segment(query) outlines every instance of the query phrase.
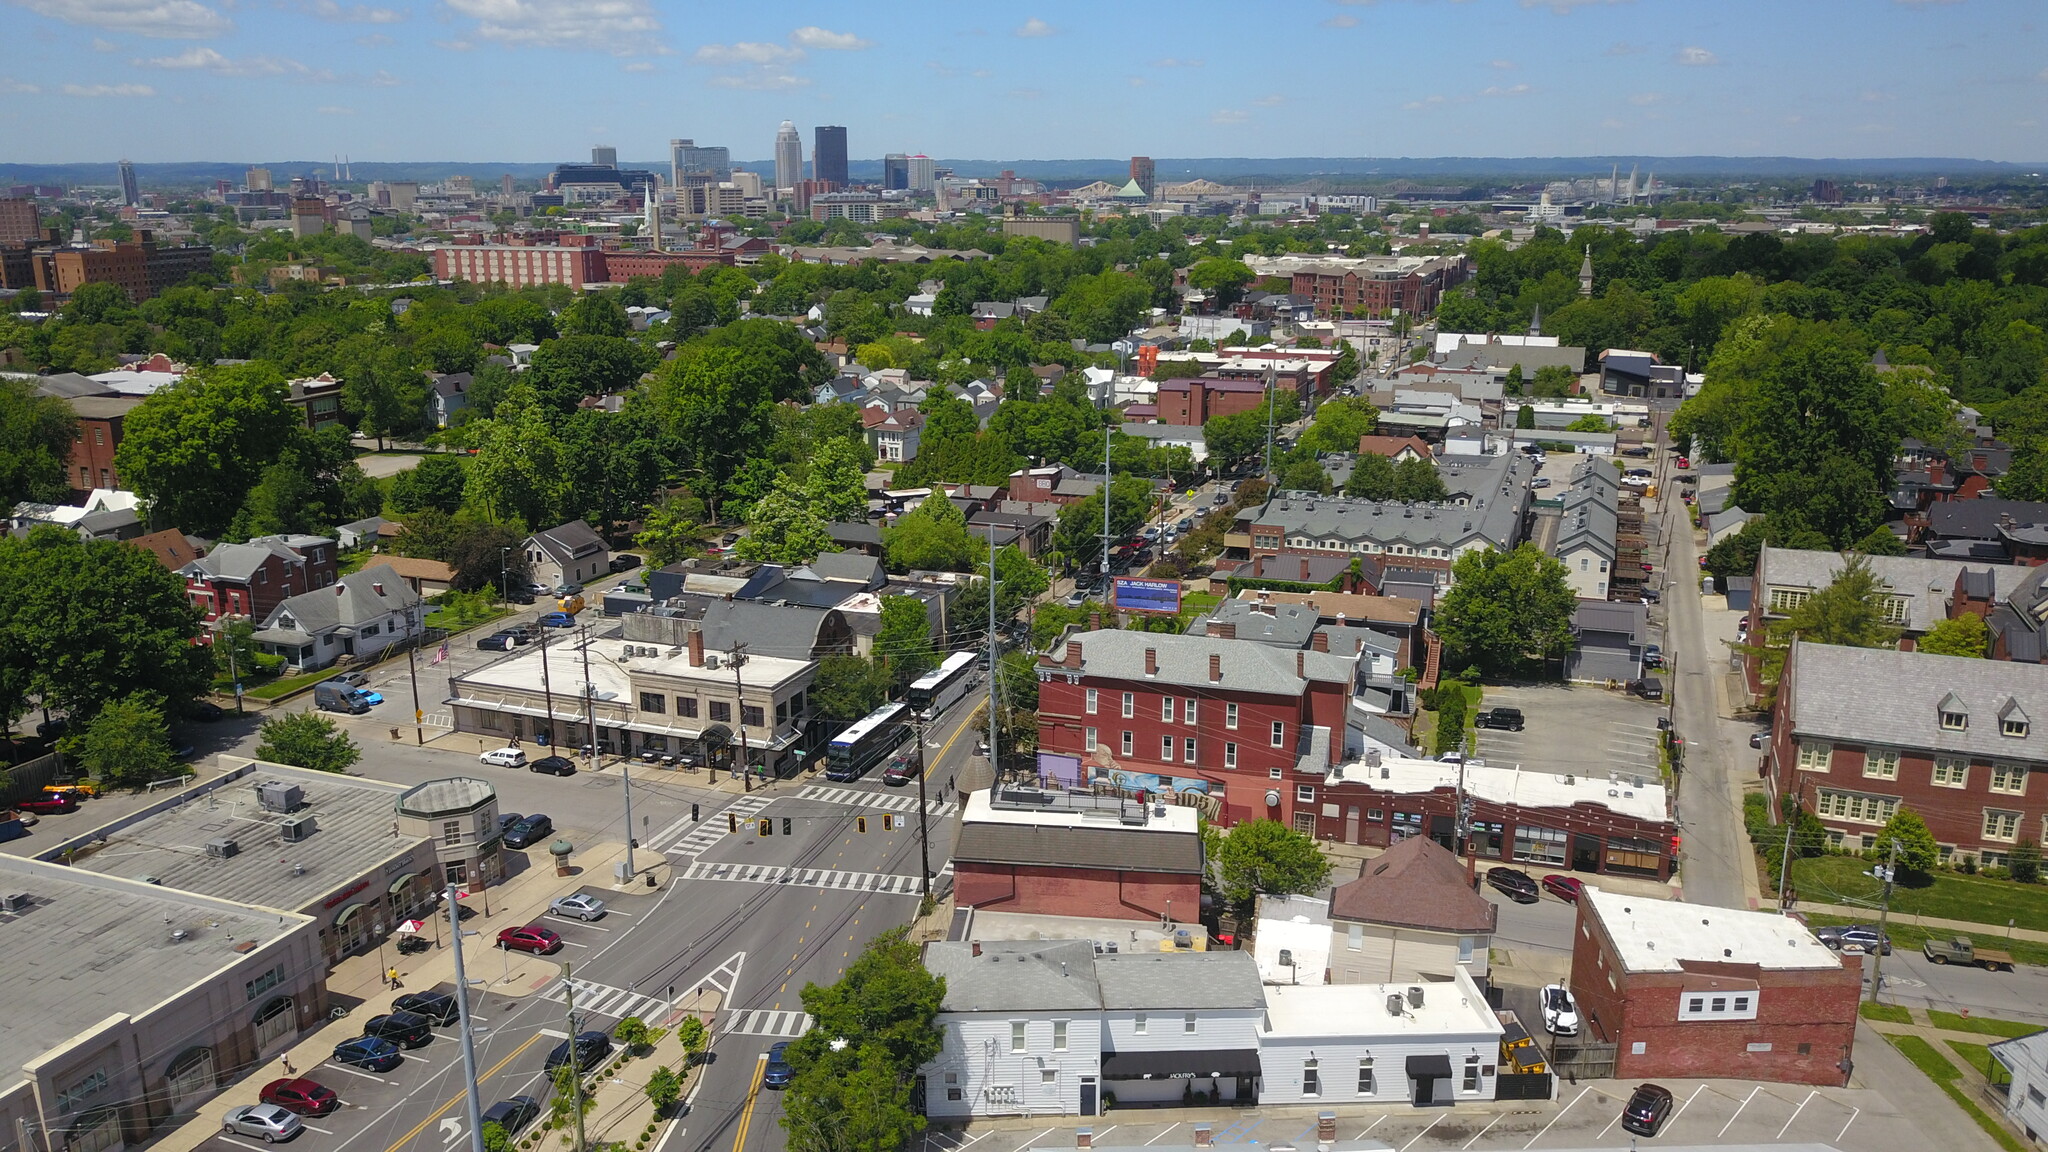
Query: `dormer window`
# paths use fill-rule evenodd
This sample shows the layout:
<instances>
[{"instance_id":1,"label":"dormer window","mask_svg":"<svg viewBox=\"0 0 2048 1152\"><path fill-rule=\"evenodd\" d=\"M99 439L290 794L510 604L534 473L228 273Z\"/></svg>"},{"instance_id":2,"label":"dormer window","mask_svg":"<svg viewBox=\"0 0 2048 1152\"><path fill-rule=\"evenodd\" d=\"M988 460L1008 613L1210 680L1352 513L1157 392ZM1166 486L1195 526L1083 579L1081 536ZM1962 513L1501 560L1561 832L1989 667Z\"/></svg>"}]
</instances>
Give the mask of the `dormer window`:
<instances>
[{"instance_id":1,"label":"dormer window","mask_svg":"<svg viewBox=\"0 0 2048 1152\"><path fill-rule=\"evenodd\" d=\"M1968 717L1967 709L1961 699L1953 693L1949 693L1938 703L1937 707L1940 729L1947 731L1962 731L1967 729Z\"/></svg>"},{"instance_id":2,"label":"dormer window","mask_svg":"<svg viewBox=\"0 0 2048 1152\"><path fill-rule=\"evenodd\" d=\"M2030 727L2029 720L2015 700L2007 698L1999 709L2000 729L2002 736L2023 739L2029 735Z\"/></svg>"}]
</instances>

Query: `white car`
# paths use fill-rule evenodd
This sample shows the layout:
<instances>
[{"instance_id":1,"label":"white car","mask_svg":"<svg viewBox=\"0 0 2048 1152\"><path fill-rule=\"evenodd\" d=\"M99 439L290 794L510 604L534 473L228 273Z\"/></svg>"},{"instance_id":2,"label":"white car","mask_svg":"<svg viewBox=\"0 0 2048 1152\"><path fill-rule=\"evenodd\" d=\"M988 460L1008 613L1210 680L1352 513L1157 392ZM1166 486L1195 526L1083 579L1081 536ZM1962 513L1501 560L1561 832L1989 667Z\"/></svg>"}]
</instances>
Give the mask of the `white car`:
<instances>
[{"instance_id":1,"label":"white car","mask_svg":"<svg viewBox=\"0 0 2048 1152\"><path fill-rule=\"evenodd\" d=\"M1653 486L1653 482L1649 477L1625 476L1618 481L1622 486L1645 489Z\"/></svg>"},{"instance_id":2,"label":"white car","mask_svg":"<svg viewBox=\"0 0 2048 1152\"><path fill-rule=\"evenodd\" d=\"M602 900L586 894L580 893L557 898L550 903L550 912L555 915L587 921L598 919L605 915L606 907Z\"/></svg>"},{"instance_id":3,"label":"white car","mask_svg":"<svg viewBox=\"0 0 2048 1152\"><path fill-rule=\"evenodd\" d=\"M223 1119L223 1129L226 1133L260 1138L266 1143L292 1139L302 1131L303 1125L298 1116L278 1105L259 1104L234 1108L228 1111Z\"/></svg>"},{"instance_id":4,"label":"white car","mask_svg":"<svg viewBox=\"0 0 2048 1152\"><path fill-rule=\"evenodd\" d=\"M504 747L483 752L478 759L485 765L516 768L526 765L527 759L523 750L515 747Z\"/></svg>"},{"instance_id":5,"label":"white car","mask_svg":"<svg viewBox=\"0 0 2048 1152\"><path fill-rule=\"evenodd\" d=\"M1575 1036L1579 1033L1580 1021L1576 1003L1569 990L1560 983L1543 986L1540 993L1542 1013L1546 1029L1554 1034L1562 1036Z\"/></svg>"}]
</instances>

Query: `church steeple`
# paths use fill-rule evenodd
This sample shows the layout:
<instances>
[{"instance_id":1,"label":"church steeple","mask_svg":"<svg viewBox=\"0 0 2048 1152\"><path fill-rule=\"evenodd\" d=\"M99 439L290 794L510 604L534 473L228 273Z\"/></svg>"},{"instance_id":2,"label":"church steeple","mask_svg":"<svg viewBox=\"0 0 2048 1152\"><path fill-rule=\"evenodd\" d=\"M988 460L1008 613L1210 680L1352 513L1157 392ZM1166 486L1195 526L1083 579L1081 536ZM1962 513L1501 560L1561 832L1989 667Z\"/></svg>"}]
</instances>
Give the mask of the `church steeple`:
<instances>
[{"instance_id":1,"label":"church steeple","mask_svg":"<svg viewBox=\"0 0 2048 1152\"><path fill-rule=\"evenodd\" d=\"M1590 298L1593 292L1594 272L1590 252L1590 245L1585 248L1585 253L1579 273L1579 292L1582 298Z\"/></svg>"}]
</instances>

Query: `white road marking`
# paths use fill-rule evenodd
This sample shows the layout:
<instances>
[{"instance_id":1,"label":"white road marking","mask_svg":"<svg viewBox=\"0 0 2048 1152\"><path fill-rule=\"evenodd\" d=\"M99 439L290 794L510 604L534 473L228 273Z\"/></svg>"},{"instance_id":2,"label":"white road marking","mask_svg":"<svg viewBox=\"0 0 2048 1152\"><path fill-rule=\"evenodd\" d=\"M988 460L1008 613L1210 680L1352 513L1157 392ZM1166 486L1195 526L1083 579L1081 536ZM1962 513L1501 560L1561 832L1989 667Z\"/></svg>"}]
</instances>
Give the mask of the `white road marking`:
<instances>
[{"instance_id":1,"label":"white road marking","mask_svg":"<svg viewBox=\"0 0 2048 1152\"><path fill-rule=\"evenodd\" d=\"M1497 1115L1489 1124L1463 1146L1467 1150L1496 1125L1502 1117Z\"/></svg>"},{"instance_id":2,"label":"white road marking","mask_svg":"<svg viewBox=\"0 0 2048 1152\"><path fill-rule=\"evenodd\" d=\"M1546 1134L1555 1123L1592 1089L1588 1086L1582 1089L1580 1093L1570 1101L1525 1145L1525 1149L1531 1147Z\"/></svg>"},{"instance_id":3,"label":"white road marking","mask_svg":"<svg viewBox=\"0 0 2048 1152\"><path fill-rule=\"evenodd\" d=\"M1155 1143L1169 1134L1180 1125L1176 1122L1150 1140L1146 1141L1147 1146Z\"/></svg>"},{"instance_id":4,"label":"white road marking","mask_svg":"<svg viewBox=\"0 0 2048 1152\"><path fill-rule=\"evenodd\" d=\"M1362 1140L1371 1131L1387 1118L1387 1114L1382 1114L1365 1130L1356 1138Z\"/></svg>"},{"instance_id":5,"label":"white road marking","mask_svg":"<svg viewBox=\"0 0 2048 1152\"><path fill-rule=\"evenodd\" d=\"M302 1122L302 1127L320 1134L332 1136L334 1133L330 1130L317 1127L310 1124L306 1124Z\"/></svg>"},{"instance_id":6,"label":"white road marking","mask_svg":"<svg viewBox=\"0 0 2048 1152\"><path fill-rule=\"evenodd\" d=\"M1430 1124L1418 1133L1402 1146L1401 1152L1405 1151L1429 1131L1446 1116L1449 1112L1441 1112L1431 1120Z\"/></svg>"},{"instance_id":7,"label":"white road marking","mask_svg":"<svg viewBox=\"0 0 2048 1152\"><path fill-rule=\"evenodd\" d=\"M1799 1105L1780 1131L1777 1138L1781 1140L1807 1104L1818 1095L1817 1091L1810 1091L1808 1095Z\"/></svg>"},{"instance_id":8,"label":"white road marking","mask_svg":"<svg viewBox=\"0 0 2048 1152\"><path fill-rule=\"evenodd\" d=\"M331 1061L326 1064L333 1069L382 1083L391 1083L380 1076L352 1068Z\"/></svg>"},{"instance_id":9,"label":"white road marking","mask_svg":"<svg viewBox=\"0 0 2048 1152\"><path fill-rule=\"evenodd\" d=\"M1761 1085L1756 1085L1752 1090L1750 1094L1744 1098L1742 1102L1731 1116L1717 1135L1717 1139L1724 1135L1739 1117L1748 1104L1761 1089ZM1674 1114L1673 1120L1677 1119Z\"/></svg>"},{"instance_id":10,"label":"white road marking","mask_svg":"<svg viewBox=\"0 0 2048 1152\"><path fill-rule=\"evenodd\" d=\"M1849 1128L1860 1114L1860 1108L1852 1107L1852 1113L1848 1120L1839 1134L1835 1143L1839 1144L1846 1135Z\"/></svg>"}]
</instances>

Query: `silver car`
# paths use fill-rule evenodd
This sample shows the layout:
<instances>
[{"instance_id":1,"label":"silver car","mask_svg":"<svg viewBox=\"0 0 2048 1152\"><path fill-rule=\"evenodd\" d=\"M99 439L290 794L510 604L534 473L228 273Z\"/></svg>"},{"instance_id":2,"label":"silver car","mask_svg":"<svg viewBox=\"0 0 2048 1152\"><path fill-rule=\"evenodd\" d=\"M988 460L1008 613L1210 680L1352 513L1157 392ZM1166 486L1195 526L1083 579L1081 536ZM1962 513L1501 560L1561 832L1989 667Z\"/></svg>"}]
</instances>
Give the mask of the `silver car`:
<instances>
[{"instance_id":1,"label":"silver car","mask_svg":"<svg viewBox=\"0 0 2048 1152\"><path fill-rule=\"evenodd\" d=\"M587 921L598 919L606 914L606 906L602 900L588 894L579 893L554 899L550 905L550 912L555 915Z\"/></svg>"},{"instance_id":2,"label":"silver car","mask_svg":"<svg viewBox=\"0 0 2048 1152\"><path fill-rule=\"evenodd\" d=\"M223 1130L229 1134L261 1138L266 1144L291 1139L303 1132L303 1125L298 1116L280 1106L269 1104L257 1104L230 1109L224 1117Z\"/></svg>"}]
</instances>

